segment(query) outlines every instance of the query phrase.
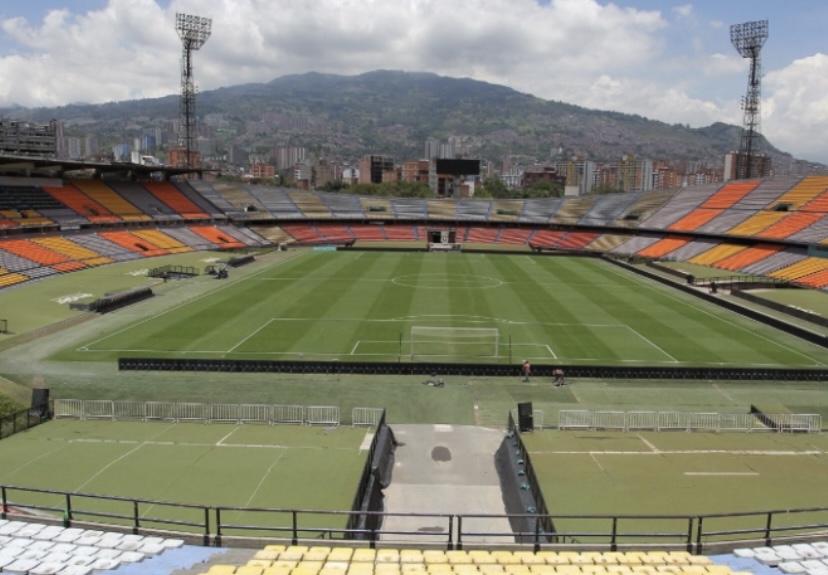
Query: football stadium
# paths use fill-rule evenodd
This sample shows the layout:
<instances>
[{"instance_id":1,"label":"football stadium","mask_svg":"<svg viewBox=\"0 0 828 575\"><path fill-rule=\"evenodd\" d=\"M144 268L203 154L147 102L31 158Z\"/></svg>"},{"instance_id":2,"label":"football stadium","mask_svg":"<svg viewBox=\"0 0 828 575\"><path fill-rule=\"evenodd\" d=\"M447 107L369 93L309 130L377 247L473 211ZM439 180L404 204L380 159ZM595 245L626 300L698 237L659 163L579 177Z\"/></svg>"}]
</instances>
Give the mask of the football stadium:
<instances>
[{"instance_id":1,"label":"football stadium","mask_svg":"<svg viewBox=\"0 0 828 575\"><path fill-rule=\"evenodd\" d=\"M376 573L761 574L828 572L826 397L828 304L828 176L762 178L670 191L516 200L426 199L371 197L172 177L156 178L1 177L0 255L0 391L26 405L0 425L0 571L15 573L219 573L344 575Z\"/></svg>"}]
</instances>

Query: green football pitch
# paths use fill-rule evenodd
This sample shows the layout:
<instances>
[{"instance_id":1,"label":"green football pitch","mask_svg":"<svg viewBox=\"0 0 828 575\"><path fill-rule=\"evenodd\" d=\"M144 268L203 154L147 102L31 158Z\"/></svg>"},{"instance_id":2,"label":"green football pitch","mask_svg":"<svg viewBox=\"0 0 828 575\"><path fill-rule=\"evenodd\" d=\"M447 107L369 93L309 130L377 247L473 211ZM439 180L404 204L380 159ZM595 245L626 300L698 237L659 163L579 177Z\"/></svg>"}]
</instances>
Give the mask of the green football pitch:
<instances>
[{"instance_id":1,"label":"green football pitch","mask_svg":"<svg viewBox=\"0 0 828 575\"><path fill-rule=\"evenodd\" d=\"M211 358L364 361L472 361L582 364L687 366L824 367L828 362L825 350L647 280L595 258L354 251L350 252L318 252L309 250L244 277L233 279L201 296L90 339L55 356L55 360L112 361L119 357Z\"/></svg>"}]
</instances>

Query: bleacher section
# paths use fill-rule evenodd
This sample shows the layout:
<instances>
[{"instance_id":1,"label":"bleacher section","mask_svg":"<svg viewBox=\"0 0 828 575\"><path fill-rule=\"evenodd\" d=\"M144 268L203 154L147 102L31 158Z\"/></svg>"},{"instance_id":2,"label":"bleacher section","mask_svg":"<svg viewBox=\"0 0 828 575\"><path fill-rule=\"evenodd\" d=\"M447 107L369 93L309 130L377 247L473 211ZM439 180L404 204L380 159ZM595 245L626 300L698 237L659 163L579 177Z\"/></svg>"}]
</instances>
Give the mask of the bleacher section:
<instances>
[{"instance_id":1,"label":"bleacher section","mask_svg":"<svg viewBox=\"0 0 828 575\"><path fill-rule=\"evenodd\" d=\"M690 238L669 236L647 247L634 254L640 257L645 257L655 259L663 258L673 251L689 243Z\"/></svg>"},{"instance_id":2,"label":"bleacher section","mask_svg":"<svg viewBox=\"0 0 828 575\"><path fill-rule=\"evenodd\" d=\"M687 189L677 193L650 217L645 220L640 221L639 226L651 229L666 229L706 202L719 188L719 184Z\"/></svg>"},{"instance_id":3,"label":"bleacher section","mask_svg":"<svg viewBox=\"0 0 828 575\"><path fill-rule=\"evenodd\" d=\"M552 220L553 223L574 225L588 213L596 201L596 197L584 196L582 197L575 197L565 198L558 210L556 212Z\"/></svg>"},{"instance_id":4,"label":"bleacher section","mask_svg":"<svg viewBox=\"0 0 828 575\"><path fill-rule=\"evenodd\" d=\"M383 225L383 230L386 236L389 241L406 242L417 241L419 237L414 227L410 225L399 224L389 225Z\"/></svg>"},{"instance_id":5,"label":"bleacher section","mask_svg":"<svg viewBox=\"0 0 828 575\"><path fill-rule=\"evenodd\" d=\"M96 203L102 206L111 213L116 215L126 221L148 221L152 219L151 217L122 197L105 183L99 180L71 180L69 183L82 192Z\"/></svg>"},{"instance_id":6,"label":"bleacher section","mask_svg":"<svg viewBox=\"0 0 828 575\"><path fill-rule=\"evenodd\" d=\"M602 234L594 240L586 247L591 250L603 253L610 251L629 240L630 236L631 235L611 233L609 234ZM535 236L531 241L535 242Z\"/></svg>"},{"instance_id":7,"label":"bleacher section","mask_svg":"<svg viewBox=\"0 0 828 575\"><path fill-rule=\"evenodd\" d=\"M397 220L412 219L423 220L427 218L426 203L423 199L391 198L390 201L393 213Z\"/></svg>"},{"instance_id":8,"label":"bleacher section","mask_svg":"<svg viewBox=\"0 0 828 575\"><path fill-rule=\"evenodd\" d=\"M44 186L43 190L68 207L79 216L86 221L98 223L111 223L121 221L121 218L113 214L104 206L96 202L76 188L66 185L62 186Z\"/></svg>"},{"instance_id":9,"label":"bleacher section","mask_svg":"<svg viewBox=\"0 0 828 575\"><path fill-rule=\"evenodd\" d=\"M670 253L670 260L682 262L688 261L701 254L711 249L720 243L719 239L697 238L687 244L676 249Z\"/></svg>"},{"instance_id":10,"label":"bleacher section","mask_svg":"<svg viewBox=\"0 0 828 575\"><path fill-rule=\"evenodd\" d=\"M213 182L212 189L225 200L224 204L229 204L231 208L227 215L241 219L260 219L269 217L268 212L261 202L245 187L240 184L223 182ZM196 188L201 191L200 187ZM207 197L213 201L208 195Z\"/></svg>"},{"instance_id":11,"label":"bleacher section","mask_svg":"<svg viewBox=\"0 0 828 575\"><path fill-rule=\"evenodd\" d=\"M154 230L135 230L132 234L140 238L148 241L171 254L190 252L194 250L190 247L185 245L176 239L165 233L156 229Z\"/></svg>"},{"instance_id":12,"label":"bleacher section","mask_svg":"<svg viewBox=\"0 0 828 575\"><path fill-rule=\"evenodd\" d=\"M727 183L707 200L702 204L701 208L708 209L728 209L734 206L740 200L749 193L753 191L759 184L761 180L750 180L746 181L736 181Z\"/></svg>"},{"instance_id":13,"label":"bleacher section","mask_svg":"<svg viewBox=\"0 0 828 575\"><path fill-rule=\"evenodd\" d=\"M501 230L499 228L485 227L479 227L473 226L469 228L464 241L471 243L480 243L484 244L489 243L494 243Z\"/></svg>"},{"instance_id":14,"label":"bleacher section","mask_svg":"<svg viewBox=\"0 0 828 575\"><path fill-rule=\"evenodd\" d=\"M539 224L545 224L551 221L564 201L563 198L551 198L535 198L525 200L523 210L518 217L518 221L522 223Z\"/></svg>"},{"instance_id":15,"label":"bleacher section","mask_svg":"<svg viewBox=\"0 0 828 575\"><path fill-rule=\"evenodd\" d=\"M100 232L100 236L105 239L120 246L136 253L143 257L149 257L163 255L168 255L167 251L152 243L128 231L111 231L109 232Z\"/></svg>"},{"instance_id":16,"label":"bleacher section","mask_svg":"<svg viewBox=\"0 0 828 575\"><path fill-rule=\"evenodd\" d=\"M306 219L312 220L323 219L328 219L332 218L332 213L318 195L312 192L304 192L296 190L289 190L288 194L290 198L296 206L302 213Z\"/></svg>"},{"instance_id":17,"label":"bleacher section","mask_svg":"<svg viewBox=\"0 0 828 575\"><path fill-rule=\"evenodd\" d=\"M348 227L342 224L324 223L315 225L318 231L326 241L326 243L337 244L342 244L351 242L356 239Z\"/></svg>"},{"instance_id":18,"label":"bleacher section","mask_svg":"<svg viewBox=\"0 0 828 575\"><path fill-rule=\"evenodd\" d=\"M753 236L758 234L788 216L787 212L762 211L757 213L740 224L728 230L726 235L741 236Z\"/></svg>"},{"instance_id":19,"label":"bleacher section","mask_svg":"<svg viewBox=\"0 0 828 575\"><path fill-rule=\"evenodd\" d=\"M145 187L136 182L113 180L107 183L114 191L131 204L139 208L140 210L156 219L162 219L166 220L175 219L181 219L181 215L163 202L147 191Z\"/></svg>"},{"instance_id":20,"label":"bleacher section","mask_svg":"<svg viewBox=\"0 0 828 575\"><path fill-rule=\"evenodd\" d=\"M751 211L736 209L725 210L716 217L707 223L700 226L694 230L695 232L719 235L723 234L728 230L738 225L753 215Z\"/></svg>"},{"instance_id":21,"label":"bleacher section","mask_svg":"<svg viewBox=\"0 0 828 575\"><path fill-rule=\"evenodd\" d=\"M184 193L186 189L186 186L190 186L199 194L205 198L212 204L216 206L222 213L230 217L241 218L245 217L244 207L239 208L230 203L225 197L221 195L211 183L203 180L187 181L187 184L180 183L176 183L176 187Z\"/></svg>"},{"instance_id":22,"label":"bleacher section","mask_svg":"<svg viewBox=\"0 0 828 575\"><path fill-rule=\"evenodd\" d=\"M456 216L459 221L472 222L487 221L491 205L491 202L479 200L467 199L461 199L457 201Z\"/></svg>"},{"instance_id":23,"label":"bleacher section","mask_svg":"<svg viewBox=\"0 0 828 575\"><path fill-rule=\"evenodd\" d=\"M617 219L641 197L642 192L635 193L615 194L609 194L598 198L592 207L578 222L579 225L586 226L604 226L609 225L612 221Z\"/></svg>"},{"instance_id":24,"label":"bleacher section","mask_svg":"<svg viewBox=\"0 0 828 575\"><path fill-rule=\"evenodd\" d=\"M100 253L78 244L65 237L52 236L44 238L35 238L32 241L52 251L59 253L76 262L81 262L87 266L96 266L111 263L112 259L101 255Z\"/></svg>"},{"instance_id":25,"label":"bleacher section","mask_svg":"<svg viewBox=\"0 0 828 575\"><path fill-rule=\"evenodd\" d=\"M358 225L355 224L348 227L356 240L361 241L385 241L388 239L384 231L383 226L366 224Z\"/></svg>"},{"instance_id":26,"label":"bleacher section","mask_svg":"<svg viewBox=\"0 0 828 575\"><path fill-rule=\"evenodd\" d=\"M282 226L283 231L288 234L299 244L317 244L322 243L326 240L318 231L316 227L310 224L286 224Z\"/></svg>"},{"instance_id":27,"label":"bleacher section","mask_svg":"<svg viewBox=\"0 0 828 575\"><path fill-rule=\"evenodd\" d=\"M165 182L144 182L143 187L158 200L185 219L208 219L210 216L183 194L172 184Z\"/></svg>"},{"instance_id":28,"label":"bleacher section","mask_svg":"<svg viewBox=\"0 0 828 575\"><path fill-rule=\"evenodd\" d=\"M636 202L630 206L612 222L612 226L627 227L638 227L640 223L645 221L675 195L675 192L643 192Z\"/></svg>"},{"instance_id":29,"label":"bleacher section","mask_svg":"<svg viewBox=\"0 0 828 575\"><path fill-rule=\"evenodd\" d=\"M812 257L807 257L793 264L767 274L771 277L794 282L808 275L828 270L828 259Z\"/></svg>"},{"instance_id":30,"label":"bleacher section","mask_svg":"<svg viewBox=\"0 0 828 575\"><path fill-rule=\"evenodd\" d=\"M188 229L212 242L215 246L222 248L241 248L247 246L244 242L230 234L227 228L216 226L192 226Z\"/></svg>"},{"instance_id":31,"label":"bleacher section","mask_svg":"<svg viewBox=\"0 0 828 575\"><path fill-rule=\"evenodd\" d=\"M390 219L394 217L393 208L389 199L382 197L360 197L360 203L364 213L368 219Z\"/></svg>"},{"instance_id":32,"label":"bleacher section","mask_svg":"<svg viewBox=\"0 0 828 575\"><path fill-rule=\"evenodd\" d=\"M787 178L769 179L765 179L755 188L735 203L733 207L738 209L756 211L771 208L784 193L799 181L799 178Z\"/></svg>"},{"instance_id":33,"label":"bleacher section","mask_svg":"<svg viewBox=\"0 0 828 575\"><path fill-rule=\"evenodd\" d=\"M330 211L334 218L347 219L364 219L366 215L363 210L361 202L359 197L347 194L337 193L319 193L320 198L328 210Z\"/></svg>"},{"instance_id":34,"label":"bleacher section","mask_svg":"<svg viewBox=\"0 0 828 575\"><path fill-rule=\"evenodd\" d=\"M808 257L799 250L789 248L778 252L753 264L746 266L742 269L743 272L754 275L767 275L775 271L794 264Z\"/></svg>"},{"instance_id":35,"label":"bleacher section","mask_svg":"<svg viewBox=\"0 0 828 575\"><path fill-rule=\"evenodd\" d=\"M66 207L44 191L34 186L14 186L0 185L0 212L5 220L11 221L13 226L45 226L54 222L43 214L39 210L51 210L62 214L66 211ZM63 215L72 216L71 210ZM9 227L7 223L5 227Z\"/></svg>"},{"instance_id":36,"label":"bleacher section","mask_svg":"<svg viewBox=\"0 0 828 575\"><path fill-rule=\"evenodd\" d=\"M641 251L662 239L660 236L651 237L641 236L633 236L627 241L619 245L610 251L614 254L631 256Z\"/></svg>"},{"instance_id":37,"label":"bleacher section","mask_svg":"<svg viewBox=\"0 0 828 575\"><path fill-rule=\"evenodd\" d=\"M809 227L822 218L824 214L808 213L793 213L755 235L762 238L785 239L804 229Z\"/></svg>"},{"instance_id":38,"label":"bleacher section","mask_svg":"<svg viewBox=\"0 0 828 575\"><path fill-rule=\"evenodd\" d=\"M428 218L431 220L447 220L454 221L457 217L457 202L450 200L445 200L435 199L426 201L426 208L428 212Z\"/></svg>"},{"instance_id":39,"label":"bleacher section","mask_svg":"<svg viewBox=\"0 0 828 575\"><path fill-rule=\"evenodd\" d=\"M525 205L525 200L492 200L488 220L492 222L515 222L523 212Z\"/></svg>"},{"instance_id":40,"label":"bleacher section","mask_svg":"<svg viewBox=\"0 0 828 575\"><path fill-rule=\"evenodd\" d=\"M828 190L828 176L807 176L801 181L780 197L777 201L777 205L781 204L786 207L790 212L798 209Z\"/></svg>"},{"instance_id":41,"label":"bleacher section","mask_svg":"<svg viewBox=\"0 0 828 575\"><path fill-rule=\"evenodd\" d=\"M749 266L756 263L781 251L782 246L764 245L758 245L743 250L729 257L724 258L716 263L716 267L734 271L742 271Z\"/></svg>"},{"instance_id":42,"label":"bleacher section","mask_svg":"<svg viewBox=\"0 0 828 575\"><path fill-rule=\"evenodd\" d=\"M746 249L746 246L737 244L722 243L694 257L688 261L693 264L709 266L715 266L716 262L729 258Z\"/></svg>"},{"instance_id":43,"label":"bleacher section","mask_svg":"<svg viewBox=\"0 0 828 575\"><path fill-rule=\"evenodd\" d=\"M501 244L522 245L526 245L530 243L535 232L536 231L528 228L503 228L497 238L497 242Z\"/></svg>"}]
</instances>

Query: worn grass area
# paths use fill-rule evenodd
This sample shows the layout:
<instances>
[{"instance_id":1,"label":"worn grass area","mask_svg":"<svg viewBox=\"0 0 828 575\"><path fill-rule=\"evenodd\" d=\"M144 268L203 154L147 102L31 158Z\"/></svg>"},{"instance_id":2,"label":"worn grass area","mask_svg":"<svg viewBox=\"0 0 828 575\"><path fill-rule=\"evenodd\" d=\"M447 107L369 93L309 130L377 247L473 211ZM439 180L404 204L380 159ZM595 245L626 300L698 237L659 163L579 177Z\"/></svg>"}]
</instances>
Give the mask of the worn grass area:
<instances>
[{"instance_id":1,"label":"worn grass area","mask_svg":"<svg viewBox=\"0 0 828 575\"><path fill-rule=\"evenodd\" d=\"M783 509L808 508L828 505L822 485L828 473L828 435L659 432L640 433L544 431L523 435L549 508L557 515L678 515L688 517L695 515ZM583 529L598 530L600 521L580 518L559 517L555 523L560 531L575 532ZM640 520L621 522L621 531L668 530L669 522ZM765 517L759 515L718 521L720 528L762 527ZM776 520L789 525L804 524L805 516L798 515ZM687 526L686 520L676 520L672 528L679 529Z\"/></svg>"},{"instance_id":2,"label":"worn grass area","mask_svg":"<svg viewBox=\"0 0 828 575\"><path fill-rule=\"evenodd\" d=\"M0 484L198 505L343 510L351 506L368 452L360 448L366 436L367 430L347 427L325 428L318 427L166 423L108 422L57 420L0 441ZM143 505L142 517L181 517L182 509ZM52 496L14 491L12 502L19 504L45 503ZM83 508L74 510L113 509L113 502L83 500ZM329 526L343 526L345 517L316 517ZM263 516L259 519L267 526L274 520ZM336 481L331 481L331 473L335 473Z\"/></svg>"}]
</instances>

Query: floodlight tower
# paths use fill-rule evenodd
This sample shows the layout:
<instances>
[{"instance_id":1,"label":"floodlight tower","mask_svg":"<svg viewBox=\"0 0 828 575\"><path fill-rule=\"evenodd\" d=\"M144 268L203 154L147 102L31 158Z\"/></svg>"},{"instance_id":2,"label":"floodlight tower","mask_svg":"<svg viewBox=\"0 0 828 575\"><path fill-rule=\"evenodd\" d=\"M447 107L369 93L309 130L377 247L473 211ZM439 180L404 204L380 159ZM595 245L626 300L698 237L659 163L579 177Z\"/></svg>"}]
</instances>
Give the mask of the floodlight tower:
<instances>
[{"instance_id":1,"label":"floodlight tower","mask_svg":"<svg viewBox=\"0 0 828 575\"><path fill-rule=\"evenodd\" d=\"M742 103L744 117L737 169L737 178L744 179L760 174L753 174L753 157L760 153L760 121L761 85L761 62L760 53L763 45L768 36L768 20L761 20L730 26L731 42L739 54L744 58L750 59L750 68L747 92Z\"/></svg>"},{"instance_id":2,"label":"floodlight tower","mask_svg":"<svg viewBox=\"0 0 828 575\"><path fill-rule=\"evenodd\" d=\"M179 166L193 168L193 162L192 153L195 148L196 138L196 116L195 111L196 89L193 78L192 53L200 49L210 36L212 19L178 13L176 13L176 29L182 41L181 89L179 139L179 146L184 149L184 157L179 160Z\"/></svg>"}]
</instances>

